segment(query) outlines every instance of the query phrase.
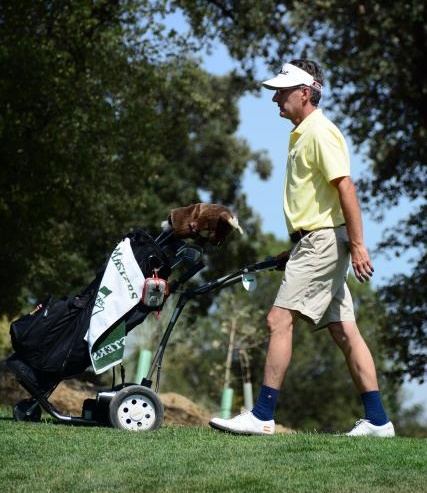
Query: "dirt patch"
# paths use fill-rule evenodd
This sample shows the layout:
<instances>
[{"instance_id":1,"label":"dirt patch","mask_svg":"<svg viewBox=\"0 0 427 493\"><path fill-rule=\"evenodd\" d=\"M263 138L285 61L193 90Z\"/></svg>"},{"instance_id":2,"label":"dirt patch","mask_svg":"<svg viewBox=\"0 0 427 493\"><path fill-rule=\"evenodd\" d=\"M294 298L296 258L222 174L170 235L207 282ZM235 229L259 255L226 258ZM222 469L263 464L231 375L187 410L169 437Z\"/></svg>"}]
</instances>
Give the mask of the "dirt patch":
<instances>
[{"instance_id":1,"label":"dirt patch","mask_svg":"<svg viewBox=\"0 0 427 493\"><path fill-rule=\"evenodd\" d=\"M192 426L207 426L211 415L207 410L181 395L174 393L161 393L159 396L164 406L165 411L164 422L168 424L174 424ZM60 383L49 399L52 404L63 414L75 416L80 416L84 399L95 398L97 391L95 385L89 382L83 382L77 379L70 379ZM8 406L12 406L22 399L30 397L17 381L13 373L9 371L4 363L0 363L0 404Z\"/></svg>"},{"instance_id":2,"label":"dirt patch","mask_svg":"<svg viewBox=\"0 0 427 493\"><path fill-rule=\"evenodd\" d=\"M182 395L174 393L161 393L159 396L164 406L165 412L165 423L195 426L208 426L208 423L211 417L211 413L202 407L196 404Z\"/></svg>"},{"instance_id":3,"label":"dirt patch","mask_svg":"<svg viewBox=\"0 0 427 493\"><path fill-rule=\"evenodd\" d=\"M189 399L179 394L170 392L171 393L160 393L159 396L163 404L165 412L164 417L164 424L170 424L188 426L208 426L208 422L212 415L209 411L193 402ZM84 399L95 398L97 390L94 384L76 379L70 379L60 383L53 393L49 400L61 413L74 416L80 416ZM22 399L30 397L29 395L16 380L14 374L8 370L5 364L1 361L0 366L0 405L12 406ZM276 425L276 433L292 433L292 430L281 425Z\"/></svg>"}]
</instances>

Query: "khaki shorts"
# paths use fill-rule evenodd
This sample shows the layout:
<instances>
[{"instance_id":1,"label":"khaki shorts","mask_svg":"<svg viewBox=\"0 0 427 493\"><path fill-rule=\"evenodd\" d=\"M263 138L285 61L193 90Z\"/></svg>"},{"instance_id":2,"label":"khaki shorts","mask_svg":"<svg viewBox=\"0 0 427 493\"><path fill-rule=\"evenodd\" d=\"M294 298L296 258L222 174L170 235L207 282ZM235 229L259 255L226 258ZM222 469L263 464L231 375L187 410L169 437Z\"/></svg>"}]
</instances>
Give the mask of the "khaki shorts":
<instances>
[{"instance_id":1,"label":"khaki shorts","mask_svg":"<svg viewBox=\"0 0 427 493\"><path fill-rule=\"evenodd\" d=\"M353 302L346 281L350 259L347 231L345 225L335 228L327 228L314 231L303 237L292 249L274 305L286 309L297 311L320 329L332 322L355 321Z\"/></svg>"}]
</instances>

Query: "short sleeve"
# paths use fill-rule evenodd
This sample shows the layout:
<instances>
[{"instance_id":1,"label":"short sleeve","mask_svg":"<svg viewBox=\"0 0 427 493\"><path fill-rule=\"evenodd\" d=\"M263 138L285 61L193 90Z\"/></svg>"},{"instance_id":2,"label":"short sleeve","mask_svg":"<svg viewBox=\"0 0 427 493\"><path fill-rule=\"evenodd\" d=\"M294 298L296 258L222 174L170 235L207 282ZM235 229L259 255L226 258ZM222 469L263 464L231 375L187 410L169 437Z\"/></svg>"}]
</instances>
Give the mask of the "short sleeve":
<instances>
[{"instance_id":1,"label":"short sleeve","mask_svg":"<svg viewBox=\"0 0 427 493\"><path fill-rule=\"evenodd\" d=\"M340 131L333 124L317 134L314 143L314 162L322 174L328 182L337 178L350 175L350 162L348 148L344 138Z\"/></svg>"}]
</instances>

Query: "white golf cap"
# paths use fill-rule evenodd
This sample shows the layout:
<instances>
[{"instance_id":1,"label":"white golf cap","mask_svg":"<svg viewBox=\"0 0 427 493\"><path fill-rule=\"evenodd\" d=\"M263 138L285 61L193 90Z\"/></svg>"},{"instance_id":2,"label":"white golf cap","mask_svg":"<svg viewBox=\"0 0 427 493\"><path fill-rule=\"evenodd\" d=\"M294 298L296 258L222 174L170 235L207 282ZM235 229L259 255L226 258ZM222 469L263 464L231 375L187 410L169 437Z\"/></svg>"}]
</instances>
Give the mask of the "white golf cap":
<instances>
[{"instance_id":1,"label":"white golf cap","mask_svg":"<svg viewBox=\"0 0 427 493\"><path fill-rule=\"evenodd\" d=\"M309 73L298 67L289 63L284 63L278 75L271 79L262 82L262 84L265 88L274 90L299 86L304 85L314 88L321 92L323 86L317 81Z\"/></svg>"}]
</instances>

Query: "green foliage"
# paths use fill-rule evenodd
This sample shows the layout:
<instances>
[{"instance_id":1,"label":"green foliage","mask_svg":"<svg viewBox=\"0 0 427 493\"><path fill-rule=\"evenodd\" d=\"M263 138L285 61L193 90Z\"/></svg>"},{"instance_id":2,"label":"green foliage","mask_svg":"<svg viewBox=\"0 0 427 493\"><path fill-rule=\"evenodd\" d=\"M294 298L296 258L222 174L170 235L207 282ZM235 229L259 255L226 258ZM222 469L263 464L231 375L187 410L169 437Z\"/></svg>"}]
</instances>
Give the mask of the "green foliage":
<instances>
[{"instance_id":1,"label":"green foliage","mask_svg":"<svg viewBox=\"0 0 427 493\"><path fill-rule=\"evenodd\" d=\"M0 317L0 360L4 359L7 356L12 352L10 336L9 337L10 321L5 315Z\"/></svg>"},{"instance_id":2,"label":"green foliage","mask_svg":"<svg viewBox=\"0 0 427 493\"><path fill-rule=\"evenodd\" d=\"M0 420L2 466L0 470L0 480L3 490L10 492L72 491L78 493L98 491L109 492L124 492L145 491L175 493L182 492L223 493L279 491L333 493L348 493L356 491L369 491L373 493L420 493L425 490L425 467L427 452L425 440L412 438L376 439L308 434L279 435L266 437L241 437L224 434L205 428L166 426L155 432L132 433L97 427L54 426L50 423L35 424L11 422L2 409Z\"/></svg>"},{"instance_id":3,"label":"green foliage","mask_svg":"<svg viewBox=\"0 0 427 493\"><path fill-rule=\"evenodd\" d=\"M396 381L403 381L404 375L409 375L422 383L425 379L425 369L427 365L427 358L425 338L426 326L427 296L425 280L426 276L426 257L411 276L403 274L394 277L391 284L381 289L380 294L383 301L389 308L389 317L383 320L381 335L388 355L395 363L389 372Z\"/></svg>"},{"instance_id":4,"label":"green foliage","mask_svg":"<svg viewBox=\"0 0 427 493\"><path fill-rule=\"evenodd\" d=\"M241 175L247 166L252 166L264 177L268 177L270 164L263 154L252 152L244 141L233 135L239 123L237 105L244 84L238 76L214 77L202 71L189 52L188 42L167 30L155 19L158 5L147 2L39 2L3 2L0 8L0 68L0 150L2 157L0 176L0 227L5 233L0 248L0 261L8 267L0 273L1 312L15 313L21 306L24 287L36 298L48 292L59 295L79 289L89 281L123 233L138 224L156 233L170 208L200 201L200 191L207 193L211 199L243 210L246 217L252 215L243 198L239 196Z\"/></svg>"}]
</instances>

